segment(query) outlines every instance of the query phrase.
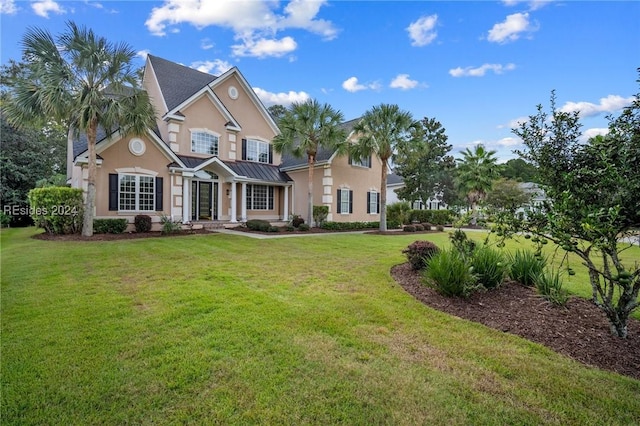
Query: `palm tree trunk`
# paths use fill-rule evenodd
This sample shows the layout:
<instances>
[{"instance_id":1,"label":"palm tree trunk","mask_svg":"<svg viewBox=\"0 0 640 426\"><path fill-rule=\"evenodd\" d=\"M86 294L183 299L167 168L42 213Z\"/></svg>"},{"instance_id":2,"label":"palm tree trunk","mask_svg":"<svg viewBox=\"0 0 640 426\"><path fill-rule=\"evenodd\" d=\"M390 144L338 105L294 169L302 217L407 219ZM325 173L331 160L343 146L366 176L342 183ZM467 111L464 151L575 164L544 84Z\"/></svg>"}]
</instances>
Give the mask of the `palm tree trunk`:
<instances>
[{"instance_id":1,"label":"palm tree trunk","mask_svg":"<svg viewBox=\"0 0 640 426\"><path fill-rule=\"evenodd\" d=\"M87 192L84 209L82 232L82 236L91 237L93 234L93 228L94 210L96 193L95 182L96 184L97 167L96 144L97 125L95 119L88 127L87 131L88 147L88 177Z\"/></svg>"},{"instance_id":2,"label":"palm tree trunk","mask_svg":"<svg viewBox=\"0 0 640 426\"><path fill-rule=\"evenodd\" d=\"M379 230L384 233L387 229L386 216L386 200L387 176L388 172L387 165L387 158L382 159L381 185L380 198L380 221Z\"/></svg>"},{"instance_id":3,"label":"palm tree trunk","mask_svg":"<svg viewBox=\"0 0 640 426\"><path fill-rule=\"evenodd\" d=\"M314 171L315 155L309 155L308 158L308 207L307 224L312 227L313 211L313 177Z\"/></svg>"}]
</instances>

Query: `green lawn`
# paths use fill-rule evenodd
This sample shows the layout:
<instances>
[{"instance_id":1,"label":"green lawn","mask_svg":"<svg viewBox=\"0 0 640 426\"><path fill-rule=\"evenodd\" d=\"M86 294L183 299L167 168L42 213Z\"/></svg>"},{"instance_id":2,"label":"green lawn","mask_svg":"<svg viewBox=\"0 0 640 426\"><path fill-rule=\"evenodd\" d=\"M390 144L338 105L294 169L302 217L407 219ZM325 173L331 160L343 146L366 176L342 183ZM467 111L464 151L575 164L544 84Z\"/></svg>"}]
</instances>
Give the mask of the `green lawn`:
<instances>
[{"instance_id":1,"label":"green lawn","mask_svg":"<svg viewBox=\"0 0 640 426\"><path fill-rule=\"evenodd\" d=\"M388 272L391 266L405 261L400 251L420 236L330 235L264 240L219 234L111 242L55 242L30 239L33 229L13 229L1 231L1 356L1 419L3 424L273 424L277 425L472 424L637 424L640 418L640 381L584 366L534 343L426 308L396 285ZM591 293L578 266L569 288L586 296ZM447 243L447 234L431 234L427 237L442 246ZM639 258L640 249L635 248L624 255Z\"/></svg>"}]
</instances>

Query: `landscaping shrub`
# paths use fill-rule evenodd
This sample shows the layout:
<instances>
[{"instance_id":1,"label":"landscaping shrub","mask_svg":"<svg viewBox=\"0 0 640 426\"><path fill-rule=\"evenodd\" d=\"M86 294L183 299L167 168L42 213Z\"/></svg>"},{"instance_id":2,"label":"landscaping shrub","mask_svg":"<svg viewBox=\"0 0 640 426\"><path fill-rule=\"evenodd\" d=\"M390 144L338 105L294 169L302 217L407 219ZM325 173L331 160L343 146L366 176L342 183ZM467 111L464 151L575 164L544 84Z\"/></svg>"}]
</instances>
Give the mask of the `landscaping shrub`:
<instances>
[{"instance_id":1,"label":"landscaping shrub","mask_svg":"<svg viewBox=\"0 0 640 426\"><path fill-rule=\"evenodd\" d=\"M136 215L134 219L134 224L136 232L143 233L148 232L151 230L152 226L152 220L150 216L148 215Z\"/></svg>"},{"instance_id":2,"label":"landscaping shrub","mask_svg":"<svg viewBox=\"0 0 640 426\"><path fill-rule=\"evenodd\" d=\"M436 254L440 251L440 250L435 243L428 241L424 241L418 240L409 245L403 252L406 256L413 270L422 270L427 266L427 262Z\"/></svg>"},{"instance_id":3,"label":"landscaping shrub","mask_svg":"<svg viewBox=\"0 0 640 426\"><path fill-rule=\"evenodd\" d=\"M291 232L295 231L295 228L293 227L294 226L289 224L285 226L285 230L289 232Z\"/></svg>"},{"instance_id":4,"label":"landscaping shrub","mask_svg":"<svg viewBox=\"0 0 640 426\"><path fill-rule=\"evenodd\" d=\"M305 232L310 230L310 226L307 224L302 224L298 227L299 231L305 231Z\"/></svg>"},{"instance_id":5,"label":"landscaping shrub","mask_svg":"<svg viewBox=\"0 0 640 426\"><path fill-rule=\"evenodd\" d=\"M251 219L246 222L246 226L251 230L263 232L268 232L268 231L271 226L271 225L268 221L259 219Z\"/></svg>"},{"instance_id":6,"label":"landscaping shrub","mask_svg":"<svg viewBox=\"0 0 640 426\"><path fill-rule=\"evenodd\" d=\"M473 271L477 276L479 284L488 289L494 288L500 285L508 274L509 266L506 255L503 252L487 246L481 246L473 252L471 263L473 267Z\"/></svg>"},{"instance_id":7,"label":"landscaping shrub","mask_svg":"<svg viewBox=\"0 0 640 426\"><path fill-rule=\"evenodd\" d=\"M328 216L329 211L329 207L324 205L319 205L321 206L313 206L313 218L317 227L321 227L322 225L326 220Z\"/></svg>"},{"instance_id":8,"label":"landscaping shrub","mask_svg":"<svg viewBox=\"0 0 640 426\"><path fill-rule=\"evenodd\" d=\"M438 225L443 225L450 222L453 213L449 210L410 210L409 215L409 221L414 222L414 221L422 223L425 222Z\"/></svg>"},{"instance_id":9,"label":"landscaping shrub","mask_svg":"<svg viewBox=\"0 0 640 426\"><path fill-rule=\"evenodd\" d=\"M298 228L299 226L305 222L304 218L298 215L293 215L291 221L291 223L294 228Z\"/></svg>"},{"instance_id":10,"label":"landscaping shrub","mask_svg":"<svg viewBox=\"0 0 640 426\"><path fill-rule=\"evenodd\" d=\"M413 225L406 225L403 227L403 231L406 232L416 232L416 227Z\"/></svg>"},{"instance_id":11,"label":"landscaping shrub","mask_svg":"<svg viewBox=\"0 0 640 426\"><path fill-rule=\"evenodd\" d=\"M410 203L405 201L388 204L387 207L387 224L391 222L398 225L394 228L399 228L400 226L405 224L409 224L411 221L410 217L411 207Z\"/></svg>"},{"instance_id":12,"label":"landscaping shrub","mask_svg":"<svg viewBox=\"0 0 640 426\"><path fill-rule=\"evenodd\" d=\"M563 282L560 272L546 269L536 276L535 281L535 286L539 294L543 296L547 300L552 303L559 306L564 306L567 302L569 298L568 292L562 288Z\"/></svg>"},{"instance_id":13,"label":"landscaping shrub","mask_svg":"<svg viewBox=\"0 0 640 426\"><path fill-rule=\"evenodd\" d=\"M279 232L279 228L274 226L269 226L269 229L268 227L267 232L271 233L275 233ZM299 225L302 226L304 225Z\"/></svg>"},{"instance_id":14,"label":"landscaping shrub","mask_svg":"<svg viewBox=\"0 0 640 426\"><path fill-rule=\"evenodd\" d=\"M174 221L169 217L163 214L160 219L162 226L161 230L162 234L170 234L180 232L182 229L182 224L178 221Z\"/></svg>"},{"instance_id":15,"label":"landscaping shrub","mask_svg":"<svg viewBox=\"0 0 640 426\"><path fill-rule=\"evenodd\" d=\"M543 271L546 265L546 258L529 250L517 250L514 254L510 256L510 266L509 275L512 279L517 281L526 286L534 286L536 279Z\"/></svg>"},{"instance_id":16,"label":"landscaping shrub","mask_svg":"<svg viewBox=\"0 0 640 426\"><path fill-rule=\"evenodd\" d=\"M428 286L434 289L442 295L449 296L467 297L474 291L479 288L476 278L472 271L469 261L454 248L446 250L441 250L428 261L423 277L423 283Z\"/></svg>"},{"instance_id":17,"label":"landscaping shrub","mask_svg":"<svg viewBox=\"0 0 640 426\"><path fill-rule=\"evenodd\" d=\"M436 225L436 231L441 232L445 231L444 230L444 226L442 225Z\"/></svg>"},{"instance_id":18,"label":"landscaping shrub","mask_svg":"<svg viewBox=\"0 0 640 426\"><path fill-rule=\"evenodd\" d=\"M462 255L467 258L471 258L472 255L476 247L476 243L468 238L465 232L457 228L454 232L450 233L449 238L454 248Z\"/></svg>"},{"instance_id":19,"label":"landscaping shrub","mask_svg":"<svg viewBox=\"0 0 640 426\"><path fill-rule=\"evenodd\" d=\"M400 222L393 220L387 220L387 229L399 229L401 226Z\"/></svg>"},{"instance_id":20,"label":"landscaping shrub","mask_svg":"<svg viewBox=\"0 0 640 426\"><path fill-rule=\"evenodd\" d=\"M324 222L321 227L322 229L339 231L352 230L374 229L379 228L379 222Z\"/></svg>"},{"instance_id":21,"label":"landscaping shrub","mask_svg":"<svg viewBox=\"0 0 640 426\"><path fill-rule=\"evenodd\" d=\"M5 213L3 212L5 211L0 211L0 227L4 228L5 227L9 227L9 226L11 222L11 216Z\"/></svg>"},{"instance_id":22,"label":"landscaping shrub","mask_svg":"<svg viewBox=\"0 0 640 426\"><path fill-rule=\"evenodd\" d=\"M47 187L43 188L36 188L29 191L28 196L30 207L30 213L36 226L44 228L47 233L52 234L67 234L79 232L81 228L82 220L82 216L83 194L81 189L65 187Z\"/></svg>"},{"instance_id":23,"label":"landscaping shrub","mask_svg":"<svg viewBox=\"0 0 640 426\"><path fill-rule=\"evenodd\" d=\"M414 225L414 226L416 230L416 232L419 232L424 231L424 227L420 224L418 224Z\"/></svg>"},{"instance_id":24,"label":"landscaping shrub","mask_svg":"<svg viewBox=\"0 0 640 426\"><path fill-rule=\"evenodd\" d=\"M432 224L428 222L425 222L421 224L425 231L429 231L432 230L433 226Z\"/></svg>"},{"instance_id":25,"label":"landscaping shrub","mask_svg":"<svg viewBox=\"0 0 640 426\"><path fill-rule=\"evenodd\" d=\"M94 233L100 234L104 234L108 233L113 234L118 234L123 233L126 229L128 224L127 219L94 219L93 229L94 227Z\"/></svg>"}]
</instances>

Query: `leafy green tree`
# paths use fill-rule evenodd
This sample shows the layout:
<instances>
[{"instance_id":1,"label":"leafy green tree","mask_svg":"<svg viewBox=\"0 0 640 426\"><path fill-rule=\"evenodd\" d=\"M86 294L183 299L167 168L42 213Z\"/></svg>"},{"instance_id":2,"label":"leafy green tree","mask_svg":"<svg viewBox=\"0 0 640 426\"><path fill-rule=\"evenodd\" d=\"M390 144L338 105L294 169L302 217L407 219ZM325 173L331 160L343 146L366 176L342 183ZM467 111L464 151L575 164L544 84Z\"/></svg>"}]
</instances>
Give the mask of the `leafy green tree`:
<instances>
[{"instance_id":1,"label":"leafy green tree","mask_svg":"<svg viewBox=\"0 0 640 426\"><path fill-rule=\"evenodd\" d=\"M1 138L0 163L0 169L1 205L24 207L28 205L28 190L35 188L39 181L52 179L64 170L66 134L59 126L50 126L43 128L32 128L26 127L19 129L9 124L2 113L0 134ZM14 226L21 223L31 223L30 219L23 217L12 217Z\"/></svg>"},{"instance_id":2,"label":"leafy green tree","mask_svg":"<svg viewBox=\"0 0 640 426\"><path fill-rule=\"evenodd\" d=\"M450 198L449 193L455 190L452 177L452 171L455 167L455 162L452 156L448 155L451 149L451 145L447 144L447 137L444 127L434 118L425 118L417 122L412 130L412 138L409 143L400 146L394 160L395 172L403 177L404 187L397 191L399 198L411 201L432 199L436 197L442 198Z\"/></svg>"},{"instance_id":3,"label":"leafy green tree","mask_svg":"<svg viewBox=\"0 0 640 426\"><path fill-rule=\"evenodd\" d=\"M500 175L504 178L522 182L533 182L538 183L537 172L537 167L521 158L509 159L504 165Z\"/></svg>"},{"instance_id":4,"label":"leafy green tree","mask_svg":"<svg viewBox=\"0 0 640 426\"><path fill-rule=\"evenodd\" d=\"M458 159L457 176L459 186L461 190L466 196L469 203L472 207L472 224L477 224L477 207L479 203L485 199L487 192L491 189L493 181L500 175L500 166L497 164L496 151L490 150L486 150L482 144L477 144L473 151L468 148L461 152L463 157Z\"/></svg>"},{"instance_id":5,"label":"leafy green tree","mask_svg":"<svg viewBox=\"0 0 640 426\"><path fill-rule=\"evenodd\" d=\"M514 213L519 208L527 205L531 199L531 194L526 193L520 186L518 182L508 179L501 178L493 182L492 188L488 193L486 199L486 204L498 211L508 211Z\"/></svg>"},{"instance_id":6,"label":"leafy green tree","mask_svg":"<svg viewBox=\"0 0 640 426\"><path fill-rule=\"evenodd\" d=\"M414 120L409 112L401 110L397 105L382 104L369 109L354 127L353 131L359 136L357 142L350 147L352 158L361 159L374 155L378 157L382 164L380 192L380 231L386 231L386 195L389 160L411 142L411 131L414 125Z\"/></svg>"},{"instance_id":7,"label":"leafy green tree","mask_svg":"<svg viewBox=\"0 0 640 426\"><path fill-rule=\"evenodd\" d=\"M610 117L609 132L606 136L592 138L586 143L581 142L579 116L577 112L569 113L555 109L555 93L552 92L550 117L539 105L537 114L513 132L522 138L526 149L521 155L539 168L539 176L548 200L544 209L530 212L524 219L511 218L499 225L510 236L514 232L526 232L538 236L541 241L549 239L567 251L576 254L588 270L593 293L593 302L604 311L610 322L612 332L619 337L626 337L628 333L627 321L630 315L639 306L638 295L640 288L640 264L624 265L620 253L629 247L629 243L622 243L620 239L640 226L640 166L640 93L636 94L631 106L625 108L618 118Z\"/></svg>"},{"instance_id":8,"label":"leafy green tree","mask_svg":"<svg viewBox=\"0 0 640 426\"><path fill-rule=\"evenodd\" d=\"M278 123L282 118L286 114L287 110L285 107L279 104L275 104L267 108L268 111L272 117L275 122Z\"/></svg>"},{"instance_id":9,"label":"leafy green tree","mask_svg":"<svg viewBox=\"0 0 640 426\"><path fill-rule=\"evenodd\" d=\"M119 128L122 134L142 135L155 124L155 113L146 92L139 89L135 71L130 63L137 53L125 43L112 44L89 29L68 21L66 31L55 39L48 31L37 28L29 28L22 39L23 56L26 67L24 78L16 79L6 110L7 116L13 125L19 126L39 120L67 120L73 131L86 133L88 142L88 188L85 200L82 234L87 237L92 235L96 191L95 187L97 170L96 157L96 138L99 127L112 131Z\"/></svg>"},{"instance_id":10,"label":"leafy green tree","mask_svg":"<svg viewBox=\"0 0 640 426\"><path fill-rule=\"evenodd\" d=\"M309 100L303 103L293 103L279 122L281 133L272 140L275 151L280 153L289 152L298 158L307 157L308 171L308 201L307 224L313 223L313 182L314 168L318 151L322 147L336 150L342 154L346 153L346 131L339 125L343 120L343 114L326 103L322 105L316 100Z\"/></svg>"}]
</instances>

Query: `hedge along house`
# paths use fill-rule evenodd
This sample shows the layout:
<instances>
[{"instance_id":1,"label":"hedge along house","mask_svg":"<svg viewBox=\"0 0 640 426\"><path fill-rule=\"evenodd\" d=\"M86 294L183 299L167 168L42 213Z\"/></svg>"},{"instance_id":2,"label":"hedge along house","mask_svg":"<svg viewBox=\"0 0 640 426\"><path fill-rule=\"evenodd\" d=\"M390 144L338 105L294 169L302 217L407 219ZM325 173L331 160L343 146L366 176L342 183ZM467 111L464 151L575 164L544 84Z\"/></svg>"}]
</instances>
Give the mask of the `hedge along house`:
<instances>
[{"instance_id":1,"label":"hedge along house","mask_svg":"<svg viewBox=\"0 0 640 426\"><path fill-rule=\"evenodd\" d=\"M357 161L346 155L338 156L336 152L320 147L316 156L313 177L313 197L314 205L323 205L329 207L327 221L346 222L364 221L363 222L379 221L380 203L380 182L382 170L382 164L378 157L371 157ZM307 217L308 201L307 197L308 179L308 167L307 158L297 158L289 154L284 154L281 169L295 181L293 212L305 218ZM355 119L340 124L348 133L347 141L354 144L357 140L357 136L352 130L359 119Z\"/></svg>"},{"instance_id":2,"label":"hedge along house","mask_svg":"<svg viewBox=\"0 0 640 426\"><path fill-rule=\"evenodd\" d=\"M96 218L127 218L131 224L137 214L148 214L157 223L163 214L184 223L207 221L234 223L254 218L276 221L289 219L293 199L293 180L277 166L281 163L280 155L273 151L271 141L279 129L240 71L234 67L217 77L148 54L144 70L143 87L148 93L157 113L157 126L141 138L115 132L108 135L102 128L97 140L98 168L96 187ZM87 140L82 137L74 142L70 182L73 187L87 189Z\"/></svg>"}]
</instances>

